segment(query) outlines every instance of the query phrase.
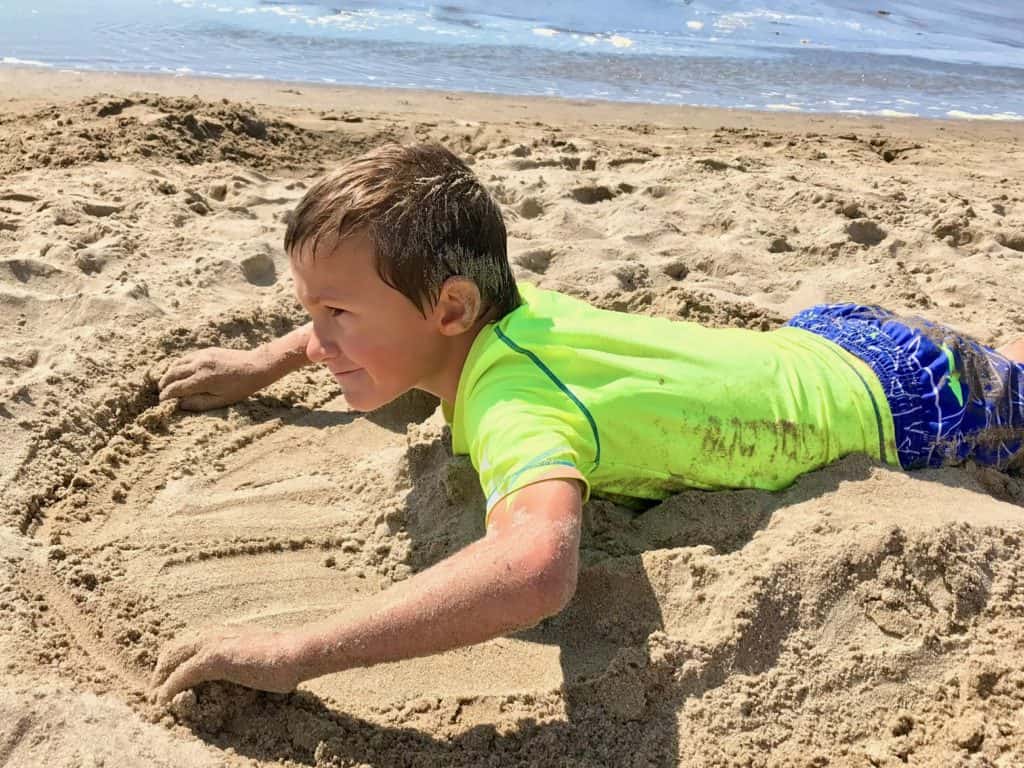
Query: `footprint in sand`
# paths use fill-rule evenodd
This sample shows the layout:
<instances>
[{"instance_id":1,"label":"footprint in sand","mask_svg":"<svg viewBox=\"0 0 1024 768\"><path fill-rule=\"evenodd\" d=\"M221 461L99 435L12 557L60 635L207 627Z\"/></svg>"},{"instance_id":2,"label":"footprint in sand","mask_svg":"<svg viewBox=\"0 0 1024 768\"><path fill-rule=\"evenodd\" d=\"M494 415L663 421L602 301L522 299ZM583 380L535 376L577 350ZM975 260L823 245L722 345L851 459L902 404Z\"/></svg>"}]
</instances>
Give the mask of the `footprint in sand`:
<instances>
[{"instance_id":1,"label":"footprint in sand","mask_svg":"<svg viewBox=\"0 0 1024 768\"><path fill-rule=\"evenodd\" d=\"M5 192L0 194L0 201L8 201L26 203L38 202L40 198L31 194L16 192Z\"/></svg>"},{"instance_id":2,"label":"footprint in sand","mask_svg":"<svg viewBox=\"0 0 1024 768\"><path fill-rule=\"evenodd\" d=\"M856 219L847 224L845 228L850 240L859 244L871 246L877 245L881 242L888 236L888 232L877 223L868 219Z\"/></svg>"},{"instance_id":3,"label":"footprint in sand","mask_svg":"<svg viewBox=\"0 0 1024 768\"><path fill-rule=\"evenodd\" d=\"M11 258L0 260L0 275L6 274L13 278L16 283L25 286L31 285L31 289L46 295L56 296L77 291L81 284L72 274L52 264L41 260L30 258Z\"/></svg>"},{"instance_id":4,"label":"footprint in sand","mask_svg":"<svg viewBox=\"0 0 1024 768\"><path fill-rule=\"evenodd\" d=\"M514 257L514 262L519 265L537 274L544 274L548 269L555 256L554 252L550 249L544 248L535 248L524 252Z\"/></svg>"},{"instance_id":5,"label":"footprint in sand","mask_svg":"<svg viewBox=\"0 0 1024 768\"><path fill-rule=\"evenodd\" d=\"M81 205L83 212L90 216L102 218L107 217L120 212L124 209L124 205L99 201L84 201Z\"/></svg>"},{"instance_id":6,"label":"footprint in sand","mask_svg":"<svg viewBox=\"0 0 1024 768\"><path fill-rule=\"evenodd\" d=\"M616 195L609 187L601 185L587 185L574 188L569 193L570 197L580 203L586 205L590 205L614 199Z\"/></svg>"},{"instance_id":7,"label":"footprint in sand","mask_svg":"<svg viewBox=\"0 0 1024 768\"><path fill-rule=\"evenodd\" d=\"M24 223L24 215L30 213L33 207L31 204L39 202L40 198L31 194L15 191L0 192L0 232L15 232L20 230Z\"/></svg>"},{"instance_id":8,"label":"footprint in sand","mask_svg":"<svg viewBox=\"0 0 1024 768\"><path fill-rule=\"evenodd\" d=\"M1008 232L1000 232L995 235L995 240L1001 245L1012 250L1019 252L1024 252L1024 230L1020 231Z\"/></svg>"},{"instance_id":9,"label":"footprint in sand","mask_svg":"<svg viewBox=\"0 0 1024 768\"><path fill-rule=\"evenodd\" d=\"M101 272L111 258L106 249L95 247L89 247L75 253L75 264L82 272L88 275L97 274Z\"/></svg>"},{"instance_id":10,"label":"footprint in sand","mask_svg":"<svg viewBox=\"0 0 1024 768\"><path fill-rule=\"evenodd\" d=\"M246 280L251 284L263 287L272 285L277 282L276 266L268 249L247 256L242 259L239 265Z\"/></svg>"},{"instance_id":11,"label":"footprint in sand","mask_svg":"<svg viewBox=\"0 0 1024 768\"><path fill-rule=\"evenodd\" d=\"M544 206L536 197L525 197L518 205L515 210L523 219L534 219L540 216L544 213Z\"/></svg>"}]
</instances>

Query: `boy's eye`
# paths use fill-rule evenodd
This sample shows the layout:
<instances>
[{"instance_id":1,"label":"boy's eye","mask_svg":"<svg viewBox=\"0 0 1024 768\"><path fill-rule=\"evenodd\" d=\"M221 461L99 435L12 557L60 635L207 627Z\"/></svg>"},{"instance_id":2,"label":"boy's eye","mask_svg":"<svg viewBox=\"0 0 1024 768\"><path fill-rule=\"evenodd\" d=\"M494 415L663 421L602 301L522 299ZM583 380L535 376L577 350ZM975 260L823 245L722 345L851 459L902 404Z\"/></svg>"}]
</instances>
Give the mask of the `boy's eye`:
<instances>
[{"instance_id":1,"label":"boy's eye","mask_svg":"<svg viewBox=\"0 0 1024 768\"><path fill-rule=\"evenodd\" d=\"M326 307L330 315L336 317L342 315L346 310L335 307Z\"/></svg>"}]
</instances>

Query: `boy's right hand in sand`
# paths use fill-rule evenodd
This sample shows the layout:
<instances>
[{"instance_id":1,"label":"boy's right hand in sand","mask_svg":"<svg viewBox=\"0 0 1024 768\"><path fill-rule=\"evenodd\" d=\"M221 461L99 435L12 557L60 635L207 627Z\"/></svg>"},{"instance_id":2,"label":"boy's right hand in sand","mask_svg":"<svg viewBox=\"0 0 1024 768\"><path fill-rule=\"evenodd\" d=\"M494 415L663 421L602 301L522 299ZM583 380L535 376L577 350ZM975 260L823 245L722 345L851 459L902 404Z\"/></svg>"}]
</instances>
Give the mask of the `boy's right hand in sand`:
<instances>
[{"instance_id":1,"label":"boy's right hand in sand","mask_svg":"<svg viewBox=\"0 0 1024 768\"><path fill-rule=\"evenodd\" d=\"M187 354L173 362L158 382L161 401L173 398L179 399L179 407L185 410L199 411L223 407L244 399L274 381L268 360L259 350L245 351L220 348L208 348Z\"/></svg>"},{"instance_id":2,"label":"boy's right hand in sand","mask_svg":"<svg viewBox=\"0 0 1024 768\"><path fill-rule=\"evenodd\" d=\"M160 401L178 397L180 409L196 411L207 410L226 406L242 400L291 372L310 364L306 351L312 325L308 324L253 350L236 350L221 348L209 348L190 353L174 361L159 380Z\"/></svg>"}]
</instances>

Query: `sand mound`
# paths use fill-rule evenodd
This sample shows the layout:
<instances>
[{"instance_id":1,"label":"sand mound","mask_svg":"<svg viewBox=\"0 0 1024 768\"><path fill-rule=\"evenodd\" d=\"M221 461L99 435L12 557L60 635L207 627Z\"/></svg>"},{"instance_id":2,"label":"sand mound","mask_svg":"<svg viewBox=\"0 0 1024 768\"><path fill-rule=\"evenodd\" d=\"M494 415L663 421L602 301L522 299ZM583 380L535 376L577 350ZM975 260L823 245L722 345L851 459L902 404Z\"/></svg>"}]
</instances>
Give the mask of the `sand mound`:
<instances>
[{"instance_id":1,"label":"sand mound","mask_svg":"<svg viewBox=\"0 0 1024 768\"><path fill-rule=\"evenodd\" d=\"M359 130L309 131L224 98L219 104L192 98L136 94L129 97L101 95L68 104L54 105L23 115L0 119L0 136L6 142L17 143L19 151L6 153L0 161L0 173L6 174L37 168L66 168L83 164L113 160L132 161L161 160L190 164L219 161L238 162L252 168L282 168L291 165L310 166L326 158L337 158L363 151L370 144L386 140L387 133Z\"/></svg>"},{"instance_id":2,"label":"sand mound","mask_svg":"<svg viewBox=\"0 0 1024 768\"><path fill-rule=\"evenodd\" d=\"M969 467L907 475L852 456L782 492L683 493L640 514L601 500L587 505L579 592L566 612L525 633L439 656L324 677L285 697L209 683L159 711L147 701L147 680L161 644L196 630L239 622L281 627L322 617L434 563L482 533L482 500L471 465L453 455L435 402L412 395L371 416L352 413L327 376L313 369L291 376L246 403L206 414L183 414L157 402L153 375L181 351L211 345L249 347L300 322L280 241L286 215L319 169L384 136L437 138L462 151L505 206L517 276L609 307L722 325L770 329L807 303L857 298L942 319L993 342L1024 333L1015 232L1024 230L1024 202L1004 180L1023 169L1021 152L892 123L820 126L815 131L646 124L553 126L536 121L477 123L437 115L364 113L360 122L339 120L333 103L286 110L146 94L70 101L1 119L0 170L0 293L0 676L0 761L13 765L74 764L241 765L293 762L316 766L643 765L1013 765L1022 763L1024 568L1023 481Z\"/></svg>"}]
</instances>

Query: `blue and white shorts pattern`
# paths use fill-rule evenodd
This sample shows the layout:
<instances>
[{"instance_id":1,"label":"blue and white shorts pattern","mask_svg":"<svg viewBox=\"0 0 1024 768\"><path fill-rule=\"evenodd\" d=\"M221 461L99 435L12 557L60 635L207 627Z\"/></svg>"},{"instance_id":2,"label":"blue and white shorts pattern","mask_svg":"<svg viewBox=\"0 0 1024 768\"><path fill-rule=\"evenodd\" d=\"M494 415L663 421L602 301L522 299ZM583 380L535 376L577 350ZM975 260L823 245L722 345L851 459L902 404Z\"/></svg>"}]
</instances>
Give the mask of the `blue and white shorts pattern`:
<instances>
[{"instance_id":1,"label":"blue and white shorts pattern","mask_svg":"<svg viewBox=\"0 0 1024 768\"><path fill-rule=\"evenodd\" d=\"M907 469L955 464L970 458L981 464L1003 469L1021 469L1024 459L1024 367L947 327L918 318L903 318L874 305L818 305L796 315L786 325L807 330L833 341L868 364L882 383L893 417L900 465Z\"/></svg>"}]
</instances>

